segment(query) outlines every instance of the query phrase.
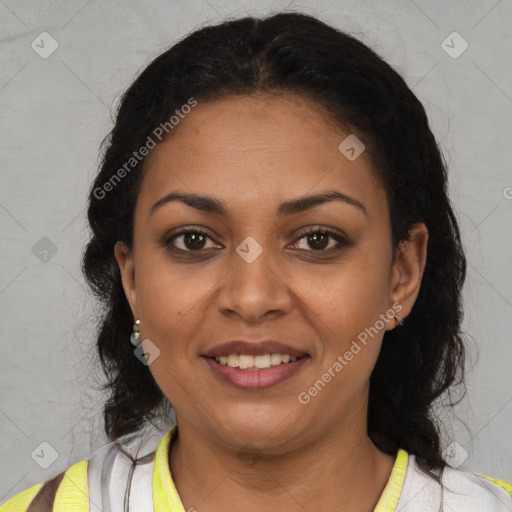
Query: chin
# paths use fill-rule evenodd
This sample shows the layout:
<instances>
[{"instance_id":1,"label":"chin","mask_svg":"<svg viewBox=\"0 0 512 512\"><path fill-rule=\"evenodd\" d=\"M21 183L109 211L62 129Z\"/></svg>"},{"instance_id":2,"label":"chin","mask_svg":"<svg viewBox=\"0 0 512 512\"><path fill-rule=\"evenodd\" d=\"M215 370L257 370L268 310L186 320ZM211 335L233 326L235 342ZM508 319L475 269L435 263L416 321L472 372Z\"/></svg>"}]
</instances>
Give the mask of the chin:
<instances>
[{"instance_id":1,"label":"chin","mask_svg":"<svg viewBox=\"0 0 512 512\"><path fill-rule=\"evenodd\" d=\"M258 411L253 408L251 414L236 414L231 417L225 415L220 422L224 426L218 433L218 435L225 438L227 444L233 444L239 447L250 446L263 450L269 448L274 448L285 444L298 435L298 431L302 430L300 424L288 410L287 414L281 407L277 413L270 416L268 411Z\"/></svg>"}]
</instances>

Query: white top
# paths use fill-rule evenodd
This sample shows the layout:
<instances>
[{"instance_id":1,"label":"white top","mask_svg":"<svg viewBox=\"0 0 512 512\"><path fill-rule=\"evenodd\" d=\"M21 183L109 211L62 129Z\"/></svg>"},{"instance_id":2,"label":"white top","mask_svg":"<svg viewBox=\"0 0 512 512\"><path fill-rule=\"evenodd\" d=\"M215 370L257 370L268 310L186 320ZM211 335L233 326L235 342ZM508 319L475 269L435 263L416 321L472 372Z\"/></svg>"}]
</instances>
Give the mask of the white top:
<instances>
[{"instance_id":1,"label":"white top","mask_svg":"<svg viewBox=\"0 0 512 512\"><path fill-rule=\"evenodd\" d=\"M50 512L177 512L198 512L192 507L186 511L182 503L170 473L169 461L170 445L177 431L174 427L163 436L159 433L148 437L143 434L125 439L123 443L111 442L98 449L90 459L78 462L49 481L38 484L16 495L0 506L0 512L31 512L44 510ZM415 456L399 448L389 479L373 512L512 512L512 485L492 478L473 474L449 467L444 468L441 486L429 475L420 470Z\"/></svg>"},{"instance_id":2,"label":"white top","mask_svg":"<svg viewBox=\"0 0 512 512\"><path fill-rule=\"evenodd\" d=\"M396 508L396 512L432 512L436 511L453 512L512 512L512 495L503 488L483 477L449 467L445 468L442 480L444 493L437 482L420 470L414 455L409 455L407 469L399 501Z\"/></svg>"},{"instance_id":3,"label":"white top","mask_svg":"<svg viewBox=\"0 0 512 512\"><path fill-rule=\"evenodd\" d=\"M420 470L414 455L399 450L393 469L375 512L512 512L512 486L503 482L495 483L484 477L449 467L445 468L442 479L443 488L431 477ZM146 456L133 467L132 460L121 451L119 444L110 443L97 450L89 460L88 473L90 496L90 512L102 512L106 510L110 512L154 512L152 479L155 468L155 450L160 447L159 453L165 453L165 459L160 455L157 472L164 473L163 478L170 488L168 494L173 496L174 505L166 509L170 512L185 512L174 484L167 461L170 443L175 432L175 427L162 438L154 435L139 452L139 457ZM129 509L123 506L129 489ZM133 471L131 488L128 484L131 470Z\"/></svg>"}]
</instances>

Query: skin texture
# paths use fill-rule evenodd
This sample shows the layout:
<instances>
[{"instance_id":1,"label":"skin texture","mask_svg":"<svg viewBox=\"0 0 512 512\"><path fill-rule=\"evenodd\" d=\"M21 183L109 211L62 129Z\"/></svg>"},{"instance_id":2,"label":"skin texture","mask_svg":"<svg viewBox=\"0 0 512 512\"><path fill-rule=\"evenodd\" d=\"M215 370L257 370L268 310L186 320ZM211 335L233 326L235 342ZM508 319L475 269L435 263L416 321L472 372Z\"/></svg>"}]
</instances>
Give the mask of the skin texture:
<instances>
[{"instance_id":1,"label":"skin texture","mask_svg":"<svg viewBox=\"0 0 512 512\"><path fill-rule=\"evenodd\" d=\"M198 104L148 157L136 207L133 250L118 242L115 249L125 291L135 319L140 319L141 339L150 339L161 351L149 368L160 388L176 409L180 436L171 449L171 471L186 510L194 506L198 511L373 510L392 470L394 458L379 451L367 435L366 420L370 374L376 361L385 329L397 328L393 317L307 405L299 403L298 394L308 390L349 348L360 332L370 327L397 302L401 304L400 317L407 317L418 294L425 265L428 233L423 223L414 227L409 242L400 245L392 262L390 219L385 191L376 178L368 153L350 162L337 148L350 132L336 125L319 105L292 94L284 96L238 96ZM277 339L310 355L298 374L268 390L240 390L219 379L200 356L219 343L237 339ZM277 208L283 201L335 190L360 201L367 212L345 202L330 201L296 214L277 218ZM203 212L176 200L151 211L153 205L171 191L208 195L223 201L230 212L229 217ZM342 247L331 237L321 250L303 233L307 227L334 230L349 241ZM183 235L165 243L181 226L201 228L208 236L199 252ZM235 250L250 235L264 250L256 260L248 264Z\"/></svg>"}]
</instances>

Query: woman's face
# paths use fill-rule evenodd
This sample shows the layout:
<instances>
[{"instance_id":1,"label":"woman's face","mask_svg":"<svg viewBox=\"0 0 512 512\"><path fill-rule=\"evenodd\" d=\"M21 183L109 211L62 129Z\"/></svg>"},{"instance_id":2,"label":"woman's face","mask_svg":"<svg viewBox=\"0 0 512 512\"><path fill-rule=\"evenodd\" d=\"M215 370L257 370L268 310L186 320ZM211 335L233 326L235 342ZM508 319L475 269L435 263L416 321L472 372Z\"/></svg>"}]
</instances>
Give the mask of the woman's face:
<instances>
[{"instance_id":1,"label":"woman's face","mask_svg":"<svg viewBox=\"0 0 512 512\"><path fill-rule=\"evenodd\" d=\"M241 96L199 104L181 120L168 139L153 149L146 159L145 172L136 206L133 251L117 243L115 252L123 275L123 284L147 350L157 355L149 367L158 385L176 409L178 422L187 423L199 431L233 447L249 444L280 451L309 442L335 428L365 430L369 377L377 358L385 330L396 327L393 310L406 317L416 298L424 266L427 234L423 230L393 263L389 214L385 191L376 179L367 151L354 159L361 146L338 147L350 133L335 126L321 108L301 97L290 95L285 97Z\"/></svg>"}]
</instances>

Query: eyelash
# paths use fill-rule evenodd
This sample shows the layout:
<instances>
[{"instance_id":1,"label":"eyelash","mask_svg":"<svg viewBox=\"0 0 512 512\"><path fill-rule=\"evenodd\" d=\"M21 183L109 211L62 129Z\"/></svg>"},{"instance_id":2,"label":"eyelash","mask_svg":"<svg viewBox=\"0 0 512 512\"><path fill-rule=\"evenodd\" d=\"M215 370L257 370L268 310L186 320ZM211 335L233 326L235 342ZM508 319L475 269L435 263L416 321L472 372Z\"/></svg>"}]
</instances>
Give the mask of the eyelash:
<instances>
[{"instance_id":1,"label":"eyelash","mask_svg":"<svg viewBox=\"0 0 512 512\"><path fill-rule=\"evenodd\" d=\"M338 232L328 228L323 228L315 227L313 228L308 228L303 232L294 240L293 244L295 244L307 236L314 234L321 234L326 235L338 242L338 246L327 249L321 249L317 250L311 249L302 249L303 251L307 251L313 253L329 253L332 251L337 251L350 244L346 238L338 233ZM182 230L163 240L164 246L173 248L180 252L191 253L199 253L203 251L203 248L196 251L190 250L180 249L172 246L172 242L179 237L188 234L194 234L201 235L211 240L207 233L197 228L190 227Z\"/></svg>"}]
</instances>

